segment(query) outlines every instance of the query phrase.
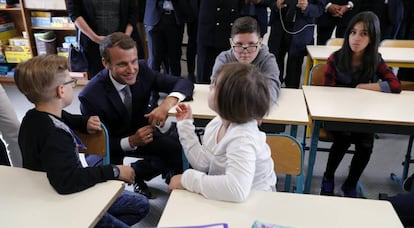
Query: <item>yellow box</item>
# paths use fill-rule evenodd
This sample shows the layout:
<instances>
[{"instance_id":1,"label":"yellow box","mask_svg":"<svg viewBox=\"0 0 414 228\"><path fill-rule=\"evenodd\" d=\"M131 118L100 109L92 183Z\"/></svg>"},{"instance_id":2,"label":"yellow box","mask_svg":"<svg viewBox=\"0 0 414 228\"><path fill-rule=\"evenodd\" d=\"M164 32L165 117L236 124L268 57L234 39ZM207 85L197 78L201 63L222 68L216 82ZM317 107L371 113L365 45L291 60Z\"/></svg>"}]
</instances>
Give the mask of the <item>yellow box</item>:
<instances>
[{"instance_id":1,"label":"yellow box","mask_svg":"<svg viewBox=\"0 0 414 228\"><path fill-rule=\"evenodd\" d=\"M52 9L61 10L66 10L66 4L65 0L24 0L24 2L25 8L30 9L49 9L54 10Z\"/></svg>"},{"instance_id":2,"label":"yellow box","mask_svg":"<svg viewBox=\"0 0 414 228\"><path fill-rule=\"evenodd\" d=\"M58 57L59 56L62 56L68 58L69 53L67 52L57 52Z\"/></svg>"},{"instance_id":3,"label":"yellow box","mask_svg":"<svg viewBox=\"0 0 414 228\"><path fill-rule=\"evenodd\" d=\"M31 14L32 17L44 17L51 18L52 16L51 12L47 11L32 11Z\"/></svg>"},{"instance_id":4,"label":"yellow box","mask_svg":"<svg viewBox=\"0 0 414 228\"><path fill-rule=\"evenodd\" d=\"M30 49L19 47L6 47L5 51L6 61L9 63L19 63L27 60L31 58L32 58L32 54L30 50Z\"/></svg>"},{"instance_id":5,"label":"yellow box","mask_svg":"<svg viewBox=\"0 0 414 228\"><path fill-rule=\"evenodd\" d=\"M58 47L57 48L57 55L60 56L67 57L67 59L69 54L69 50L68 48Z\"/></svg>"},{"instance_id":6,"label":"yellow box","mask_svg":"<svg viewBox=\"0 0 414 228\"><path fill-rule=\"evenodd\" d=\"M9 41L9 39L14 37L18 36L18 34L16 30L14 29L10 30L8 30L6 31L0 32L0 39L3 45L7 45Z\"/></svg>"}]
</instances>

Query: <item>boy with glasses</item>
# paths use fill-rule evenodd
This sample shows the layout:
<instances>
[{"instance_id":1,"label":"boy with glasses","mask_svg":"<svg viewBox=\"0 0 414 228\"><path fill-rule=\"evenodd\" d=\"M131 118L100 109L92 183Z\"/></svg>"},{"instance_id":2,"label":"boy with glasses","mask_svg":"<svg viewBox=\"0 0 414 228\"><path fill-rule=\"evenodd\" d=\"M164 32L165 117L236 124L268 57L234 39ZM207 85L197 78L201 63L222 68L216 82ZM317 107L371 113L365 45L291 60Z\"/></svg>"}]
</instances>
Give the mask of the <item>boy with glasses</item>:
<instances>
[{"instance_id":1,"label":"boy with glasses","mask_svg":"<svg viewBox=\"0 0 414 228\"><path fill-rule=\"evenodd\" d=\"M274 55L270 53L267 46L262 43L262 39L260 35L260 29L256 20L251 17L247 16L236 19L232 27L230 41L231 49L221 52L217 57L212 72L211 81L213 82L217 71L223 64L231 62L238 62L255 65L261 73L269 79L270 103L272 104L276 103L280 90L281 84L279 80L279 69Z\"/></svg>"},{"instance_id":2,"label":"boy with glasses","mask_svg":"<svg viewBox=\"0 0 414 228\"><path fill-rule=\"evenodd\" d=\"M32 170L46 172L49 182L59 194L69 194L82 191L99 183L108 180L121 180L133 184L135 177L135 172L131 167L120 165L105 165L97 167L83 167L79 159L78 148L84 145L71 129L75 129L82 132L92 134L102 130L99 117L93 115L88 119L80 115L74 115L62 110L71 104L73 96L73 88L76 84L76 80L70 78L68 68L69 68L67 58L54 55L42 55L18 64L15 70L15 80L18 88L35 107L27 112L21 124L18 141L22 152L23 160L23 167ZM144 196L130 192L124 191L115 201L98 223L97 227L128 227L135 224L149 212L149 202Z\"/></svg>"}]
</instances>

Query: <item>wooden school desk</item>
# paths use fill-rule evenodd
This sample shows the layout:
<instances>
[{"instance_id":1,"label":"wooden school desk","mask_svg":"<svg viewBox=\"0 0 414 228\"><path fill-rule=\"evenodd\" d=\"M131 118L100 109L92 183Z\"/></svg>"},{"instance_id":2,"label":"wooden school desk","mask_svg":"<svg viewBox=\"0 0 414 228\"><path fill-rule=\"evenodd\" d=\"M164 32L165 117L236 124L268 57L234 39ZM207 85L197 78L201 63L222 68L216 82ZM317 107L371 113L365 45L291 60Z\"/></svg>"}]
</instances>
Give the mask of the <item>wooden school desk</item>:
<instances>
[{"instance_id":1,"label":"wooden school desk","mask_svg":"<svg viewBox=\"0 0 414 228\"><path fill-rule=\"evenodd\" d=\"M109 181L98 184L81 192L65 195L61 195L56 192L50 184L44 172L35 172L27 169L4 166L0 166L0 202L1 207L0 214L0 227L93 227L107 210L123 190L125 185L120 181Z\"/></svg>"},{"instance_id":2,"label":"wooden school desk","mask_svg":"<svg viewBox=\"0 0 414 228\"><path fill-rule=\"evenodd\" d=\"M273 105L271 109L269 114L263 120L264 123L292 125L292 129L291 134L296 137L296 130L298 125L303 126L308 125L308 117L306 105L302 90L298 89L294 89L282 88L280 94L277 104ZM194 119L213 119L217 114L208 107L208 101L209 85L201 84L195 84L195 87L193 95L193 101L190 101L191 106ZM168 114L175 115L175 107L173 107Z\"/></svg>"},{"instance_id":3,"label":"wooden school desk","mask_svg":"<svg viewBox=\"0 0 414 228\"><path fill-rule=\"evenodd\" d=\"M386 133L399 134L414 135L414 106L411 105L414 98L414 91L403 91L399 94L386 93L354 88L315 86L303 86L302 88L305 96L311 120L313 121L313 129L309 155L307 175L305 185L305 192L309 193L313 174L313 167L315 163L319 134L319 130L322 123L327 130L346 130L358 132Z\"/></svg>"},{"instance_id":4,"label":"wooden school desk","mask_svg":"<svg viewBox=\"0 0 414 228\"><path fill-rule=\"evenodd\" d=\"M395 67L414 68L414 48L408 48L386 47L380 47L379 51L387 65L391 67ZM341 46L336 46L314 45L307 45L307 49L308 55L306 61L304 84L307 85L308 81L309 75L312 65L314 66L320 63L326 62L329 56L335 51L341 48Z\"/></svg>"},{"instance_id":5,"label":"wooden school desk","mask_svg":"<svg viewBox=\"0 0 414 228\"><path fill-rule=\"evenodd\" d=\"M360 199L289 193L253 191L247 200L242 203L234 203L222 201L208 200L201 195L189 192L185 190L174 190L171 194L157 227L190 226L220 223L227 223L230 228L250 228L255 220L263 222L275 224L288 227L360 227L392 228L403 227L398 217L391 204L387 201Z\"/></svg>"}]
</instances>

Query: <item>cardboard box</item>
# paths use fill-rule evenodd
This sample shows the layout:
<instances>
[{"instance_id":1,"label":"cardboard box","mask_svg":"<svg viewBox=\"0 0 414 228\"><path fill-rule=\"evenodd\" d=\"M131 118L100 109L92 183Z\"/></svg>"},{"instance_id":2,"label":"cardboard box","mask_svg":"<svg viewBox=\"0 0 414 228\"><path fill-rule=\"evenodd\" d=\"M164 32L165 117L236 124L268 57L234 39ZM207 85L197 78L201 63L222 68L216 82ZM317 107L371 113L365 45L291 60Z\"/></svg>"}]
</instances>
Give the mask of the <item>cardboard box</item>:
<instances>
[{"instance_id":1,"label":"cardboard box","mask_svg":"<svg viewBox=\"0 0 414 228\"><path fill-rule=\"evenodd\" d=\"M16 30L14 29L10 30L8 30L6 31L0 32L0 38L1 42L3 45L7 45L9 41L9 39L14 37L18 36L18 34Z\"/></svg>"},{"instance_id":2,"label":"cardboard box","mask_svg":"<svg viewBox=\"0 0 414 228\"><path fill-rule=\"evenodd\" d=\"M37 26L42 27L40 26L49 27L51 26L51 18L49 17L31 17L31 20L32 26Z\"/></svg>"},{"instance_id":3,"label":"cardboard box","mask_svg":"<svg viewBox=\"0 0 414 228\"><path fill-rule=\"evenodd\" d=\"M32 11L31 13L31 17L47 17L51 18L52 17L52 13L47 11Z\"/></svg>"},{"instance_id":4,"label":"cardboard box","mask_svg":"<svg viewBox=\"0 0 414 228\"><path fill-rule=\"evenodd\" d=\"M9 22L9 23L0 24L0 32L1 32L14 29L15 27L14 23L13 22Z\"/></svg>"},{"instance_id":5,"label":"cardboard box","mask_svg":"<svg viewBox=\"0 0 414 228\"><path fill-rule=\"evenodd\" d=\"M51 20L51 26L54 27L65 27L75 28L75 27L70 18L68 17L52 17Z\"/></svg>"},{"instance_id":6,"label":"cardboard box","mask_svg":"<svg viewBox=\"0 0 414 228\"><path fill-rule=\"evenodd\" d=\"M10 47L6 47L5 51L6 61L9 63L19 63L27 60L31 58L32 58L32 54L30 50L31 49L20 47L12 47L8 46Z\"/></svg>"},{"instance_id":7,"label":"cardboard box","mask_svg":"<svg viewBox=\"0 0 414 228\"><path fill-rule=\"evenodd\" d=\"M59 56L63 56L68 58L69 53L69 49L68 48L58 47L57 48L57 55Z\"/></svg>"},{"instance_id":8,"label":"cardboard box","mask_svg":"<svg viewBox=\"0 0 414 228\"><path fill-rule=\"evenodd\" d=\"M12 46L23 46L30 47L30 43L28 39L21 37L14 37L10 39L9 40L9 45Z\"/></svg>"},{"instance_id":9,"label":"cardboard box","mask_svg":"<svg viewBox=\"0 0 414 228\"><path fill-rule=\"evenodd\" d=\"M65 0L24 0L25 6L25 8L30 9L41 9L60 10L66 10L66 4Z\"/></svg>"}]
</instances>

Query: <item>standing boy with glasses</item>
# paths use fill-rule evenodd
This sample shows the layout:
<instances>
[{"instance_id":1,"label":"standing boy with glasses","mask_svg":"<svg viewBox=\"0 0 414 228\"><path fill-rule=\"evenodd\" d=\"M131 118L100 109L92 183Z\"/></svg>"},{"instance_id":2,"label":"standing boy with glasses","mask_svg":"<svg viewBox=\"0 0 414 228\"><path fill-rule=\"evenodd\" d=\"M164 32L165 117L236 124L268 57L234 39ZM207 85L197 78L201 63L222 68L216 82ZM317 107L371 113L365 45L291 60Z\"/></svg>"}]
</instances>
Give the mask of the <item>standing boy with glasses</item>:
<instances>
[{"instance_id":1,"label":"standing boy with glasses","mask_svg":"<svg viewBox=\"0 0 414 228\"><path fill-rule=\"evenodd\" d=\"M221 52L217 57L212 72L211 80L213 83L217 71L223 64L231 62L238 62L255 65L261 73L269 79L269 90L271 99L270 100L271 104L276 103L280 91L279 70L275 56L269 52L268 47L262 43L262 39L260 35L260 29L256 20L251 17L247 16L236 19L232 27L231 33L230 44L232 48L226 51Z\"/></svg>"},{"instance_id":2,"label":"standing boy with glasses","mask_svg":"<svg viewBox=\"0 0 414 228\"><path fill-rule=\"evenodd\" d=\"M46 172L49 182L59 194L69 194L82 191L98 183L110 180L121 180L133 184L135 177L135 172L131 167L120 165L104 165L97 167L83 167L79 159L78 148L83 144L74 134L72 129L91 134L101 131L101 123L99 117L93 115L89 118L79 115L70 114L62 109L71 104L73 96L73 88L76 84L76 80L70 78L68 68L68 60L64 57L53 55L41 55L17 65L15 72L16 87L36 106L27 112L21 124L18 140L23 155L23 167L32 170ZM128 227L134 225L149 212L149 200L142 195L124 191L115 201L98 223L96 227Z\"/></svg>"}]
</instances>

